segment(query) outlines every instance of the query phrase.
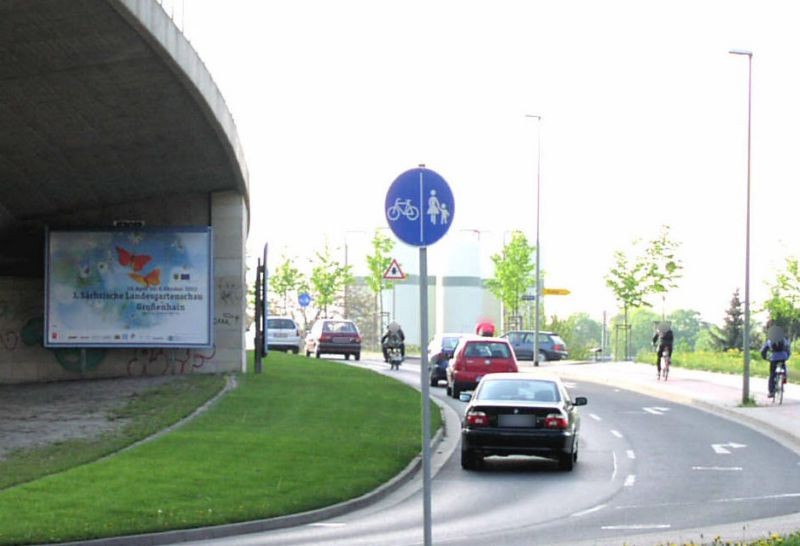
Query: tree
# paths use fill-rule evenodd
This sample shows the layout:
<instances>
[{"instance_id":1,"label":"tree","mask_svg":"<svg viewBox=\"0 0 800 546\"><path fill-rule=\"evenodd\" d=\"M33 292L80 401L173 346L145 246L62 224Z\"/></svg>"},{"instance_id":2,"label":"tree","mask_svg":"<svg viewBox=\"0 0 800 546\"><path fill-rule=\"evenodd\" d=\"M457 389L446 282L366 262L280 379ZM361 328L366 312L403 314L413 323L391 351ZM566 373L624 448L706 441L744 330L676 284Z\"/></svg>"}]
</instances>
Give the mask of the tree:
<instances>
[{"instance_id":1,"label":"tree","mask_svg":"<svg viewBox=\"0 0 800 546\"><path fill-rule=\"evenodd\" d=\"M269 278L269 286L282 302L283 314L288 316L288 296L290 292L295 291L305 282L305 278L298 268L293 265L292 261L284 256L283 261Z\"/></svg>"},{"instance_id":2,"label":"tree","mask_svg":"<svg viewBox=\"0 0 800 546\"><path fill-rule=\"evenodd\" d=\"M392 259L390 254L395 244L393 240L376 230L372 242L373 253L366 256L367 264L369 273L365 280L368 287L375 295L375 306L377 319L376 323L376 331L379 339L382 331L381 318L383 316L382 295L382 291L392 287L392 283L383 278L385 272L391 264Z\"/></svg>"},{"instance_id":3,"label":"tree","mask_svg":"<svg viewBox=\"0 0 800 546\"><path fill-rule=\"evenodd\" d=\"M559 320L557 316L551 317L545 328L559 335L565 342L571 359L587 359L590 355L590 350L600 345L602 333L602 323L592 319L587 313L576 313L569 316L564 320Z\"/></svg>"},{"instance_id":4,"label":"tree","mask_svg":"<svg viewBox=\"0 0 800 546\"><path fill-rule=\"evenodd\" d=\"M677 287L677 280L681 277L682 263L675 253L680 244L671 240L669 236L670 226L663 225L658 237L650 241L645 250L644 260L647 268L646 276L648 281L647 292L661 296L662 302L662 319L666 318L663 305L668 290Z\"/></svg>"},{"instance_id":5,"label":"tree","mask_svg":"<svg viewBox=\"0 0 800 546\"><path fill-rule=\"evenodd\" d=\"M660 294L663 301L668 290L677 286L676 281L681 277L682 264L674 254L679 244L669 239L669 226L662 226L659 236L648 242L644 249L635 258L630 258L620 250L614 253L615 264L606 277L606 284L613 292L618 303L623 310L623 323L626 339L626 359L630 358L631 352L629 312L633 309L644 306L652 306L646 299L649 295ZM634 241L634 246L639 246L638 241Z\"/></svg>"},{"instance_id":6,"label":"tree","mask_svg":"<svg viewBox=\"0 0 800 546\"><path fill-rule=\"evenodd\" d=\"M788 256L785 261L786 267L784 271L778 273L774 282L770 288L771 298L764 303L763 307L769 316L769 323L782 327L791 340L800 336L800 271L797 258Z\"/></svg>"},{"instance_id":7,"label":"tree","mask_svg":"<svg viewBox=\"0 0 800 546\"><path fill-rule=\"evenodd\" d=\"M647 282L648 264L640 258L630 259L623 251L615 251L614 256L615 263L605 278L606 284L613 292L616 300L623 311L623 318L622 327L624 331L624 346L625 360L629 359L631 354L629 313L632 309L643 306L651 306L644 299L649 294Z\"/></svg>"},{"instance_id":8,"label":"tree","mask_svg":"<svg viewBox=\"0 0 800 546\"><path fill-rule=\"evenodd\" d=\"M716 347L721 350L738 349L743 348L743 336L744 324L742 306L739 296L738 287L734 292L724 320L723 328L713 327L710 332L715 342Z\"/></svg>"},{"instance_id":9,"label":"tree","mask_svg":"<svg viewBox=\"0 0 800 546\"><path fill-rule=\"evenodd\" d=\"M502 248L501 253L490 256L494 266L494 276L486 281L486 286L492 294L500 300L504 307L506 315L517 317L519 313L519 306L522 295L526 293L528 289L536 286L536 281L534 273L536 263L531 259L535 251L535 247L530 246L523 232L515 231L512 235L510 242Z\"/></svg>"},{"instance_id":10,"label":"tree","mask_svg":"<svg viewBox=\"0 0 800 546\"><path fill-rule=\"evenodd\" d=\"M700 318L700 313L693 310L680 309L668 314L667 319L671 324L675 338L675 342L674 346L676 350L685 351L694 351L698 337L704 325Z\"/></svg>"},{"instance_id":11,"label":"tree","mask_svg":"<svg viewBox=\"0 0 800 546\"><path fill-rule=\"evenodd\" d=\"M336 303L336 296L346 286L352 283L354 279L351 274L351 266L341 264L331 256L327 242L323 250L316 253L317 263L313 266L310 278L310 286L317 310L315 318L319 318L320 312L324 317L328 317L328 307Z\"/></svg>"}]
</instances>

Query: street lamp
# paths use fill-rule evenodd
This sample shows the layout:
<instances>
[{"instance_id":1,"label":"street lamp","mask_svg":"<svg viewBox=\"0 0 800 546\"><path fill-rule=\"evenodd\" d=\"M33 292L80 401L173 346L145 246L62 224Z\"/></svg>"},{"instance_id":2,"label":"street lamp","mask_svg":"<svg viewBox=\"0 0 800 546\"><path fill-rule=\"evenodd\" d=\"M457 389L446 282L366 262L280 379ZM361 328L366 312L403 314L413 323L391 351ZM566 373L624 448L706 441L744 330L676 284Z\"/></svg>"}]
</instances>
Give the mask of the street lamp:
<instances>
[{"instance_id":1,"label":"street lamp","mask_svg":"<svg viewBox=\"0 0 800 546\"><path fill-rule=\"evenodd\" d=\"M742 401L745 405L749 400L750 352L750 304L749 283L750 261L750 218L751 214L750 205L751 181L751 107L752 85L752 51L737 49L729 50L729 54L747 56L748 60L748 109L747 132L747 174L746 197L746 227L745 260L744 330L743 334L744 364Z\"/></svg>"},{"instance_id":2,"label":"street lamp","mask_svg":"<svg viewBox=\"0 0 800 546\"><path fill-rule=\"evenodd\" d=\"M528 114L526 117L537 119L537 167L536 190L536 239L535 243L536 247L536 285L535 308L535 319L533 349L533 358L534 366L539 366L539 349L540 309L540 303L542 295L540 269L540 242L539 237L540 215L540 171L541 149L541 123L542 119L541 115L532 115Z\"/></svg>"}]
</instances>

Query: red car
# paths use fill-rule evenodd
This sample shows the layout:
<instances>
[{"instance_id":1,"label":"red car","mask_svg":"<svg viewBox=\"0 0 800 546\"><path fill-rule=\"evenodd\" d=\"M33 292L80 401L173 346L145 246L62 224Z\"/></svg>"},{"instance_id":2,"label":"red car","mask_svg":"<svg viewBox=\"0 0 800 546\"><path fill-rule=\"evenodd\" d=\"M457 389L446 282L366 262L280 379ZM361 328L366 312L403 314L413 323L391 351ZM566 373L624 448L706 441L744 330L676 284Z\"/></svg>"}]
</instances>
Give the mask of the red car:
<instances>
[{"instance_id":1,"label":"red car","mask_svg":"<svg viewBox=\"0 0 800 546\"><path fill-rule=\"evenodd\" d=\"M447 394L458 399L461 391L474 389L483 376L491 373L518 372L517 361L513 349L507 340L501 338L472 336L463 338L458 345L447 369Z\"/></svg>"}]
</instances>

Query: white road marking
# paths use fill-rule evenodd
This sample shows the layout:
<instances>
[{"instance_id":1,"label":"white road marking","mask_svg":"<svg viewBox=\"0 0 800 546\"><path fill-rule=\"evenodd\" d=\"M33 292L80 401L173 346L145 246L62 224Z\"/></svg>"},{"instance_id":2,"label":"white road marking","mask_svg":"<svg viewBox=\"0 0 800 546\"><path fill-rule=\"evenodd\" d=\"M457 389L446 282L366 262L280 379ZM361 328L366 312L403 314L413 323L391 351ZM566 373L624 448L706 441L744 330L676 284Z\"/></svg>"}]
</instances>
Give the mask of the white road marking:
<instances>
[{"instance_id":1,"label":"white road marking","mask_svg":"<svg viewBox=\"0 0 800 546\"><path fill-rule=\"evenodd\" d=\"M625 487L632 487L635 483L636 479L636 475L631 474L626 477L624 484Z\"/></svg>"},{"instance_id":2,"label":"white road marking","mask_svg":"<svg viewBox=\"0 0 800 546\"><path fill-rule=\"evenodd\" d=\"M636 525L616 525L602 526L601 529L606 530L636 530L659 529L667 529L672 526L669 524L640 524Z\"/></svg>"},{"instance_id":3,"label":"white road marking","mask_svg":"<svg viewBox=\"0 0 800 546\"><path fill-rule=\"evenodd\" d=\"M693 466L691 470L704 471L741 471L744 469L741 467L728 467L712 466L708 467L700 466Z\"/></svg>"},{"instance_id":4,"label":"white road marking","mask_svg":"<svg viewBox=\"0 0 800 546\"><path fill-rule=\"evenodd\" d=\"M712 449L718 454L731 454L731 451L727 448L738 449L746 447L748 445L731 442L724 444L711 444Z\"/></svg>"},{"instance_id":5,"label":"white road marking","mask_svg":"<svg viewBox=\"0 0 800 546\"><path fill-rule=\"evenodd\" d=\"M346 526L348 524L342 523L310 523L312 524L308 524L308 526L320 527L327 528L337 528Z\"/></svg>"},{"instance_id":6,"label":"white road marking","mask_svg":"<svg viewBox=\"0 0 800 546\"><path fill-rule=\"evenodd\" d=\"M571 517L578 517L592 513L600 510L606 507L606 504L602 504L592 508L572 514Z\"/></svg>"},{"instance_id":7,"label":"white road marking","mask_svg":"<svg viewBox=\"0 0 800 546\"><path fill-rule=\"evenodd\" d=\"M611 432L611 434L618 438L623 438L623 435L618 431L613 429L609 432Z\"/></svg>"},{"instance_id":8,"label":"white road marking","mask_svg":"<svg viewBox=\"0 0 800 546\"><path fill-rule=\"evenodd\" d=\"M626 453L628 458L631 459L637 459L633 450L627 450Z\"/></svg>"},{"instance_id":9,"label":"white road marking","mask_svg":"<svg viewBox=\"0 0 800 546\"><path fill-rule=\"evenodd\" d=\"M616 453L612 451L612 456L613 468L612 472L611 481L614 481L615 478L617 473L617 462Z\"/></svg>"},{"instance_id":10,"label":"white road marking","mask_svg":"<svg viewBox=\"0 0 800 546\"><path fill-rule=\"evenodd\" d=\"M591 413L588 416L596 421L602 421L602 418L595 414ZM800 464L799 462L798 464Z\"/></svg>"},{"instance_id":11,"label":"white road marking","mask_svg":"<svg viewBox=\"0 0 800 546\"><path fill-rule=\"evenodd\" d=\"M648 413L655 415L662 415L667 412L671 408L659 407L644 407L643 410Z\"/></svg>"}]
</instances>

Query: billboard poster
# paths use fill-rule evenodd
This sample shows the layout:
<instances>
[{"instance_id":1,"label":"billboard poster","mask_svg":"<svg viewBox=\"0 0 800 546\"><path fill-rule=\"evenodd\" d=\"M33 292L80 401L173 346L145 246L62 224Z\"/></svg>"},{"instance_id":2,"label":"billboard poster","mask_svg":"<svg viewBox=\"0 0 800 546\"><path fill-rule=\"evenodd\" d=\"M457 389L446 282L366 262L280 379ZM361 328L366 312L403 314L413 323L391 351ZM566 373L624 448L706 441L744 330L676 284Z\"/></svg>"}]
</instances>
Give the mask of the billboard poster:
<instances>
[{"instance_id":1,"label":"billboard poster","mask_svg":"<svg viewBox=\"0 0 800 546\"><path fill-rule=\"evenodd\" d=\"M48 230L46 246L45 313L45 347L211 347L213 343L213 278L212 233L210 227L153 229Z\"/></svg>"}]
</instances>

